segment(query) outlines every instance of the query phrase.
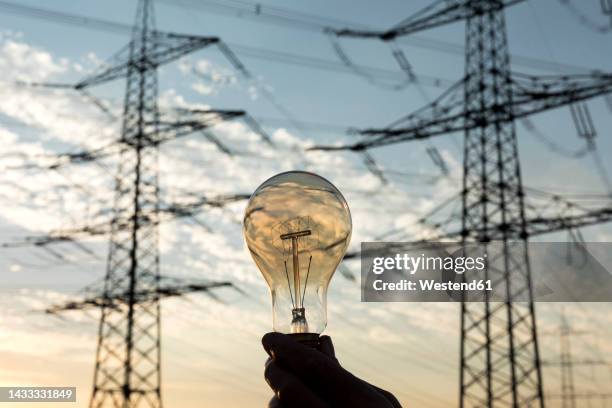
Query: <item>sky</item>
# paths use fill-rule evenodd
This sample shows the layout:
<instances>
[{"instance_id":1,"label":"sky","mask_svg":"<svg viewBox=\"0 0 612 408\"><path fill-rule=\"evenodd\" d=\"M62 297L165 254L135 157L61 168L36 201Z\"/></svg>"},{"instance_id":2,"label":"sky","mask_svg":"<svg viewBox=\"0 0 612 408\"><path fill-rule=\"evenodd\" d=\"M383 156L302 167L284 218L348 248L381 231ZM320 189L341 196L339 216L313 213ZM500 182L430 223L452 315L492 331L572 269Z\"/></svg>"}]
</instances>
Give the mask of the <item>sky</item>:
<instances>
[{"instance_id":1,"label":"sky","mask_svg":"<svg viewBox=\"0 0 612 408\"><path fill-rule=\"evenodd\" d=\"M387 28L426 5L426 1L376 3L361 1L260 2L262 14L253 15L254 3L236 0L159 0L155 3L159 30L220 37L233 49L255 79L247 80L212 46L160 69L159 106L245 109L264 126L276 145L272 148L240 121L215 126L214 133L237 154L229 157L208 141L196 135L162 145L160 160L162 202L187 204L193 197L252 192L261 182L278 172L295 169L314 171L332 181L345 195L353 216L352 250L361 242L379 238L413 240L431 231L416 222L440 203L459 193L462 134L440 136L429 142L416 142L371 150L371 154L388 175L386 184L365 168L361 157L348 153L303 152L315 144L355 140L345 129L383 126L427 103L463 76L463 23L428 31L398 42L422 85L407 85L387 45L374 41L343 39L340 44L355 62L384 72L384 77L369 78L343 66L321 27L269 18L267 13L299 15L320 25ZM49 163L53 154L99 148L116 139L121 124L75 92L17 86L16 82L74 82L91 72L128 42L128 34L120 30L98 30L94 24L69 24L16 15L0 2L0 142L0 243L12 243L53 230L94 224L105 220L112 205L115 157L107 157L98 164L70 165L50 172L24 166ZM262 405L272 396L262 377L265 355L258 341L272 327L269 294L244 245L240 227L245 201L222 208L208 208L195 219L174 220L160 226L161 269L163 275L191 279L231 280L249 296L228 289L217 292L222 302L200 294L162 302L163 381L165 405L191 407L212 406L235 407ZM45 307L84 295L79 290L104 278L107 243L105 236L84 239L85 250L70 243L54 245L55 254L37 247L0 248L0 385L77 385L78 407L87 406L92 379L98 314L95 310L51 316L39 312ZM359 262L349 261L334 278L330 287L327 334L333 337L341 363L356 374L395 393L406 406L446 407L457 402L459 309L455 304L361 303L358 279ZM567 107L532 117L537 133L517 123L523 177L532 207L551 215L561 210L551 194L562 194L588 208L609 204L609 189L602 173L612 174L610 128L612 116L603 97L588 102L595 126L602 170L591 155L577 157L585 142L578 138ZM608 33L592 30L608 23L596 1L562 3L556 0L534 0L513 7L505 12L514 71L540 75L607 70L611 65ZM558 338L555 334L562 305L575 328L591 333L574 340L576 355L587 359L612 353L608 304L538 304L538 315L544 359L558 359ZM23 0L19 4L127 24L132 23L136 1ZM578 372L579 385L585 389L610 392L610 372L604 368ZM120 81L90 90L115 114L120 114L124 83ZM610 242L612 230L606 225L581 229L585 240ZM450 171L447 177L430 161L425 149L435 145ZM546 367L545 387L552 392L558 391L558 367ZM561 233L539 239L565 241L569 236ZM439 215L443 220L452 209L446 208Z\"/></svg>"}]
</instances>

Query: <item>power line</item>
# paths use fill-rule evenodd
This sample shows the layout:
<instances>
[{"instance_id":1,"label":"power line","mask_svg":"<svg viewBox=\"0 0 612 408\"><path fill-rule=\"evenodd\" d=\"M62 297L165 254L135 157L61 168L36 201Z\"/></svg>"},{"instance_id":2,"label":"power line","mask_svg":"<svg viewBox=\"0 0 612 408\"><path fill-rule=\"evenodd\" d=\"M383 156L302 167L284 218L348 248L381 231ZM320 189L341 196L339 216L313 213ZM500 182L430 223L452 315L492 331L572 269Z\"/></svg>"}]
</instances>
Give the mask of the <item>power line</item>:
<instances>
[{"instance_id":1,"label":"power line","mask_svg":"<svg viewBox=\"0 0 612 408\"><path fill-rule=\"evenodd\" d=\"M131 29L129 25L97 18L67 13L36 7L26 6L0 0L0 11L16 15L80 27L89 28L118 35L129 34ZM266 61L271 61L303 67L339 73L352 73L352 69L339 62L322 58L257 47L247 46L230 42L228 45L245 57L253 58ZM402 80L404 73L383 68L361 65L357 65L357 68L368 74L386 80ZM424 85L439 87L448 85L451 80L424 74L418 74Z\"/></svg>"},{"instance_id":2,"label":"power line","mask_svg":"<svg viewBox=\"0 0 612 408\"><path fill-rule=\"evenodd\" d=\"M522 119L524 126L541 141L549 146L551 151L558 153L567 157L579 158L587 154L591 155L595 163L595 168L602 182L607 189L610 195L612 195L612 185L606 170L602 162L598 152L595 140L597 133L593 123L588 105L584 102L570 104L570 112L578 134L578 137L585 140L585 147L572 153L559 144L548 139L543 133L539 131L527 117ZM540 32L548 51L550 59L558 65L558 74L563 72L556 60L551 43L543 29L532 2L529 2L530 9L536 21L536 25ZM572 0L560 0L562 4L565 4L571 8L575 7L569 2ZM601 4L605 13L608 0L601 0ZM606 102L609 102L610 95L606 94L605 97Z\"/></svg>"},{"instance_id":3,"label":"power line","mask_svg":"<svg viewBox=\"0 0 612 408\"><path fill-rule=\"evenodd\" d=\"M21 16L46 20L76 26L87 27L116 34L130 34L130 25L97 18L55 11L43 8L18 4L2 0L0 4L0 11ZM234 49L244 55L249 57L338 72L351 72L344 64L316 57L311 57L283 52L229 43ZM594 68L572 64L553 63L536 58L513 55L513 62L517 65L548 71L554 70L560 67L568 71L591 72ZM455 55L464 55L464 46L435 39L414 36L401 42L422 48ZM403 74L381 68L369 67L358 65L365 72L390 80L402 80ZM425 85L440 87L449 85L449 80L416 73ZM273 20L281 19L288 28L303 29L304 25L295 25L293 18L301 18L301 13L286 9L285 13L292 13L292 18L273 16ZM257 3L241 2L249 5L253 13L248 13L241 9L223 7L226 9L243 12L235 17L253 17L257 19L263 14L256 14ZM314 27L318 33L330 27L329 19L324 18L314 25L306 23L311 31ZM334 20L333 23L361 27L361 25L351 22ZM206 7L205 3L190 2L189 6L199 8ZM174 7L182 5L163 0Z\"/></svg>"},{"instance_id":4,"label":"power line","mask_svg":"<svg viewBox=\"0 0 612 408\"><path fill-rule=\"evenodd\" d=\"M371 26L351 21L314 15L283 7L269 6L250 1L236 0L225 0L221 1L209 0L182 0L178 3L173 0L159 0L169 5L181 7L189 7L239 18L246 18L266 24L275 24L289 28L322 33L331 28L348 27L366 30L372 30ZM419 36L412 37L399 39L401 43L429 50L433 50L463 57L466 53L463 45L441 40ZM547 71L554 71L557 66L561 66L566 70L572 72L592 72L593 68L579 65L566 63L560 64L551 62L537 58L514 54L510 55L514 64L521 66Z\"/></svg>"},{"instance_id":5,"label":"power line","mask_svg":"<svg viewBox=\"0 0 612 408\"><path fill-rule=\"evenodd\" d=\"M576 20L582 25L592 31L596 33L603 34L608 34L611 30L610 24L601 24L596 22L582 11L581 11L579 7L573 4L572 0L559 0L559 3L565 7ZM605 11L604 5L607 0L601 0L603 11Z\"/></svg>"},{"instance_id":6,"label":"power line","mask_svg":"<svg viewBox=\"0 0 612 408\"><path fill-rule=\"evenodd\" d=\"M400 82L388 83L379 81L371 74L362 68L351 59L346 51L341 45L339 40L333 32L329 32L328 37L331 43L333 49L339 59L346 68L351 70L356 75L362 78L370 84L386 89L395 91L399 91L403 90L412 84L416 82L416 76L412 70L407 60L403 59L398 60L401 61L400 66L403 64L405 71L408 70L408 75ZM401 55L400 50L398 50L392 54L399 57Z\"/></svg>"},{"instance_id":7,"label":"power line","mask_svg":"<svg viewBox=\"0 0 612 408\"><path fill-rule=\"evenodd\" d=\"M323 58L290 53L283 51L274 50L258 47L245 46L232 42L227 43L237 52L241 55L252 58L269 61L273 61L296 66L341 73L355 73L355 69L362 73L371 77L387 81L401 81L404 76L401 72L353 63L350 67L343 63ZM423 84L432 87L442 87L450 85L453 81L451 79L419 73L415 73Z\"/></svg>"},{"instance_id":8,"label":"power line","mask_svg":"<svg viewBox=\"0 0 612 408\"><path fill-rule=\"evenodd\" d=\"M536 139L544 145L551 151L568 158L574 158L574 159L583 157L589 152L589 145L574 150L570 150L550 138L542 131L538 128L530 118L526 117L520 120L520 122L527 131L537 138Z\"/></svg>"}]
</instances>

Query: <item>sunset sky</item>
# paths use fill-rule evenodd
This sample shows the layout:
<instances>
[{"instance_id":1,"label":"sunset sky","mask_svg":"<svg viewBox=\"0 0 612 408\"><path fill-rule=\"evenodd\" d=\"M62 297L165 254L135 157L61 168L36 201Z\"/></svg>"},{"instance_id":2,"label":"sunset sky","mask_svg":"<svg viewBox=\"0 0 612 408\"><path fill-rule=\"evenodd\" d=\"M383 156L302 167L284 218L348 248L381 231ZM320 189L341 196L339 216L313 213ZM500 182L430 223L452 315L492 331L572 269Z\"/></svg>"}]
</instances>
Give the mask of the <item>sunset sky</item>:
<instances>
[{"instance_id":1,"label":"sunset sky","mask_svg":"<svg viewBox=\"0 0 612 408\"><path fill-rule=\"evenodd\" d=\"M159 30L218 36L227 42L257 80L249 81L236 72L216 48L202 50L160 69L160 106L244 109L262 123L276 145L273 149L240 121L218 125L214 134L237 153L230 157L198 135L163 144L160 159L162 203L188 202L192 197L252 192L260 183L278 172L296 169L310 170L329 179L346 196L353 218L352 251L364 240L412 240L428 232L417 220L459 192L462 169L462 134L444 135L431 141L385 147L370 152L389 177L387 185L366 169L360 156L349 153L304 152L313 144L355 140L344 129L383 126L427 103L463 76L463 23L429 31L399 43L423 85L392 89L404 81L387 45L373 41L343 40L342 44L357 63L394 72L393 77L373 81L343 69L322 70L303 63L281 63L271 56L286 53L322 59L343 67L325 34L301 24L282 24L225 6L243 7L248 1L157 0L156 9ZM8 244L53 230L90 225L105 220L112 205L115 158L105 158L101 164L76 164L51 171L23 167L49 163L49 154L99 148L118 138L119 124L75 92L18 86L16 82L74 82L85 76L130 40L127 33L15 15L0 6L0 243ZM222 301L200 294L162 301L163 397L167 407L226 407L263 406L272 394L263 378L264 353L259 338L272 328L269 292L243 244L241 224L245 201L222 208L207 208L195 219L174 220L160 225L161 274L186 279L231 280L247 295L225 288L215 293ZM45 307L82 296L81 288L100 282L105 272L108 237L85 238L85 250L67 242L50 247L55 253L32 247L0 248L0 385L77 386L77 407L87 407L91 391L98 313L94 310L51 316L40 313ZM458 393L459 310L456 304L360 303L358 259L344 263L330 285L327 333L333 338L340 362L355 374L393 392L407 406L441 408L456 405ZM541 75L612 70L610 33L594 33L558 0L534 0L512 7L506 14L514 70ZM611 204L605 180L591 156L569 158L584 147L575 130L567 107L533 117L539 136L517 123L525 185L534 193L529 202L544 207L552 194L564 194L586 206L600 207ZM556 332L562 307L576 329L590 332L573 340L576 359L612 355L612 312L609 304L538 304L543 360L558 360L559 342ZM420 9L429 2L390 0L382 4L359 0L293 2L268 0L260 2L263 11L277 7L324 18L337 29L349 23L385 28ZM23 0L18 3L127 24L132 24L136 1ZM597 149L604 158L603 172L612 173L611 113L602 97L589 102L597 131ZM612 370L602 367L577 371L576 381L580 389L612 392ZM90 90L120 115L124 83L119 81ZM612 241L610 224L582 229L586 241ZM597 24L606 25L597 1L579 3L582 11ZM559 367L545 366L545 388L559 393ZM450 171L447 177L430 161L425 149L436 146ZM459 208L457 199L438 214L441 220ZM567 233L546 236L549 241L567 241ZM307 123L296 129L293 119Z\"/></svg>"}]
</instances>

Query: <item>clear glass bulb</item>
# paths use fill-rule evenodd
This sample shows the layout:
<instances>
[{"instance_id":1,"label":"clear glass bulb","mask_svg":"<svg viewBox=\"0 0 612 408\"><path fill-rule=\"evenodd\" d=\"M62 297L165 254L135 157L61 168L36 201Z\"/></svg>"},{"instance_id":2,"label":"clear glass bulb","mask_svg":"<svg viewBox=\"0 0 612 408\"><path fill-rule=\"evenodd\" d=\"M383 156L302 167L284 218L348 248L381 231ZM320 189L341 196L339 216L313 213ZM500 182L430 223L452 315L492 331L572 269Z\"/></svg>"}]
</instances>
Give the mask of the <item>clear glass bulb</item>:
<instances>
[{"instance_id":1,"label":"clear glass bulb","mask_svg":"<svg viewBox=\"0 0 612 408\"><path fill-rule=\"evenodd\" d=\"M273 308L273 329L278 332L292 334L320 334L327 325L326 297L328 285L349 244L352 230L351 215L346 201L338 189L327 180L315 174L301 171L292 171L279 174L269 179L259 186L251 197L245 212L243 230L246 242L252 256L270 288Z\"/></svg>"}]
</instances>

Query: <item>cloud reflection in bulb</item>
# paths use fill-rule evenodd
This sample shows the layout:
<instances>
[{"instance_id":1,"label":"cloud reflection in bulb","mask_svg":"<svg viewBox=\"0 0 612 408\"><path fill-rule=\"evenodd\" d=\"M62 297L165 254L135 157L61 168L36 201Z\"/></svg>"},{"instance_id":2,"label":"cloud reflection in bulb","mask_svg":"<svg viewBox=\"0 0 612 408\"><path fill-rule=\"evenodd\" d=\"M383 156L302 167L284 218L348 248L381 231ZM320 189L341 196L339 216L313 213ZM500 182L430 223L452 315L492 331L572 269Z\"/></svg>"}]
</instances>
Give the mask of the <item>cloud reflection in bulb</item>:
<instances>
[{"instance_id":1,"label":"cloud reflection in bulb","mask_svg":"<svg viewBox=\"0 0 612 408\"><path fill-rule=\"evenodd\" d=\"M301 171L292 171L275 175L258 187L249 201L244 218L244 234L247 245L254 260L270 288L273 305L273 327L275 331L306 337L310 334L319 334L325 329L327 322L326 302L328 285L350 242L352 226L349 208L342 194L327 180L315 174Z\"/></svg>"}]
</instances>

